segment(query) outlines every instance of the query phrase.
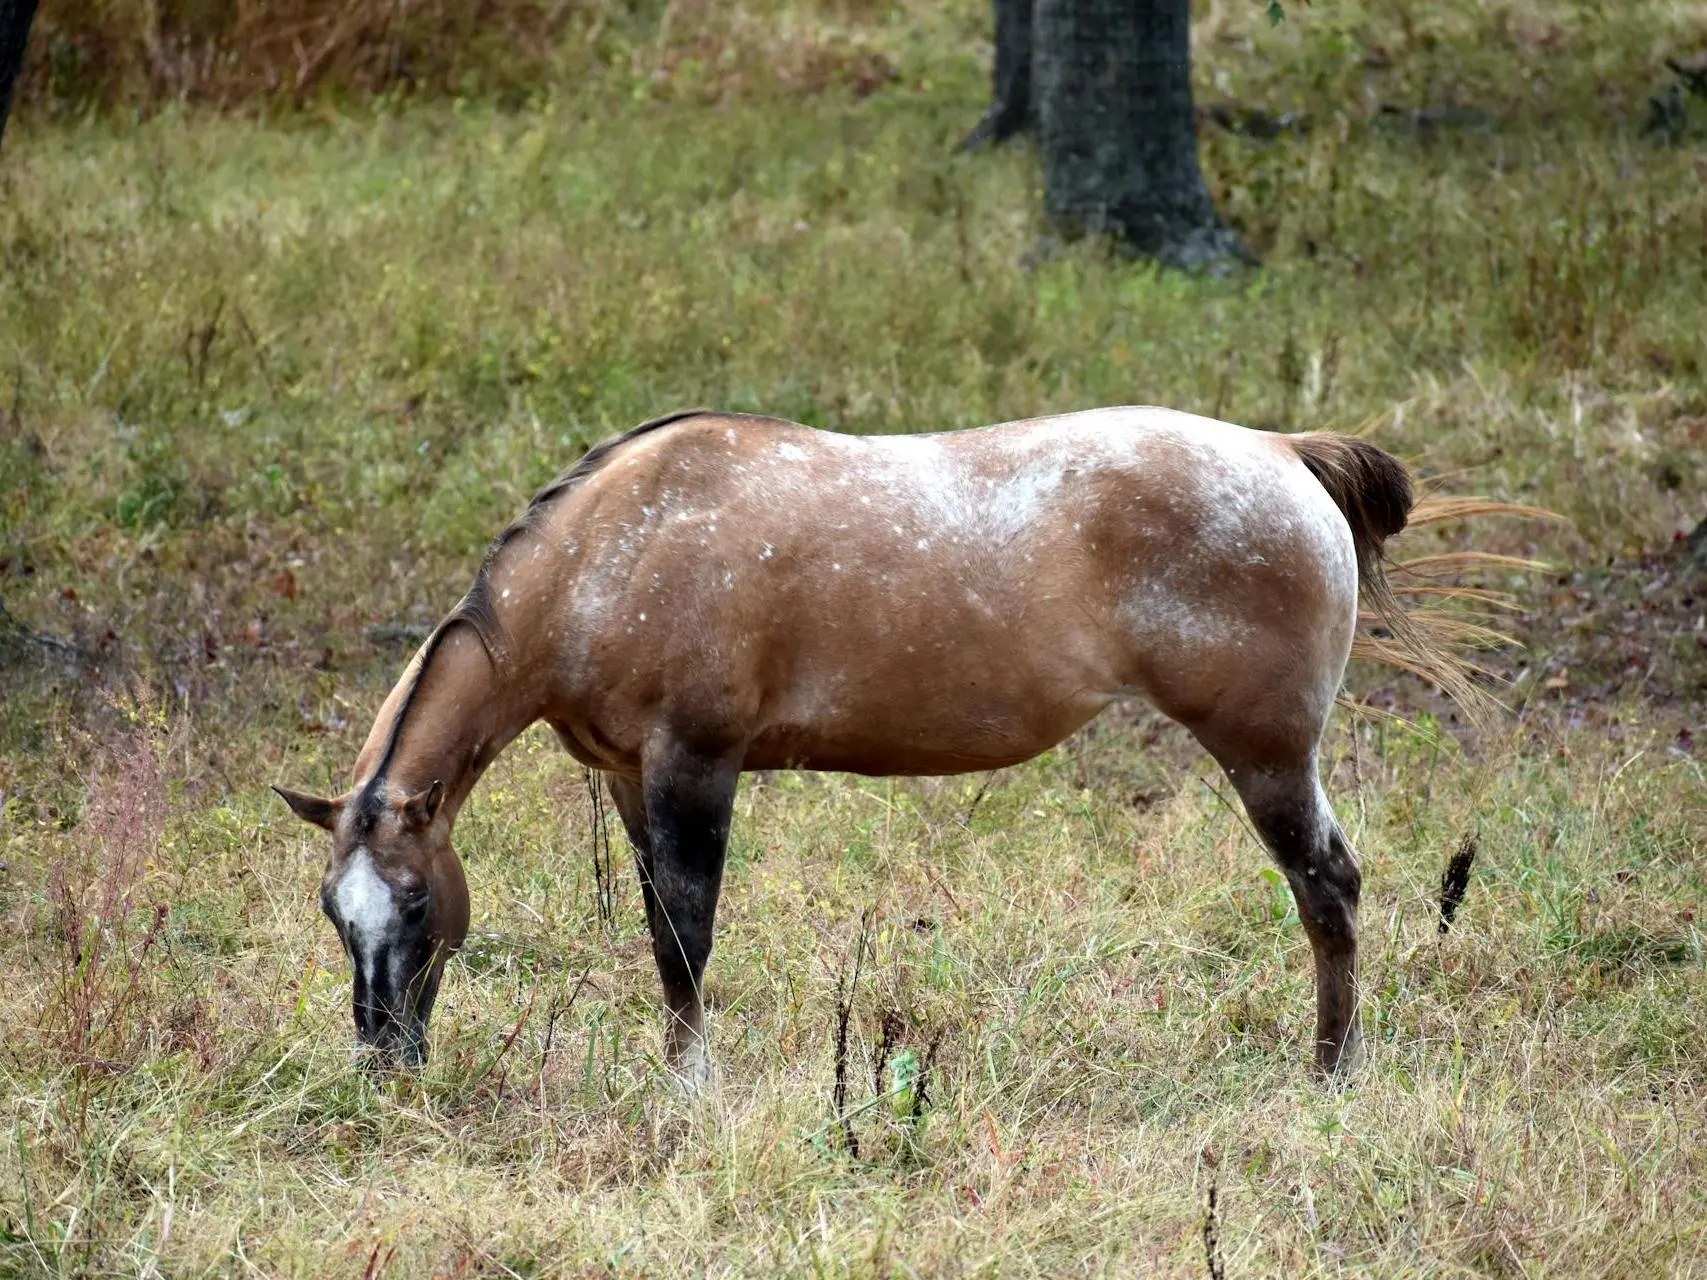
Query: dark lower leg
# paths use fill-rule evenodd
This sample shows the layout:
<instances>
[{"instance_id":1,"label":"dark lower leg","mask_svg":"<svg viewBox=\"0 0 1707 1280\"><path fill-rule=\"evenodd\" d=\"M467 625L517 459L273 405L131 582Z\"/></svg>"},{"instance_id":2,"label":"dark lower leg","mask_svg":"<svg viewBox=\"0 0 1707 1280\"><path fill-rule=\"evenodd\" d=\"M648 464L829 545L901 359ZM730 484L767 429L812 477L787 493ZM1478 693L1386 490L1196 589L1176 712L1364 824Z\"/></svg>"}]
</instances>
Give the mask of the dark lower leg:
<instances>
[{"instance_id":1,"label":"dark lower leg","mask_svg":"<svg viewBox=\"0 0 1707 1280\"><path fill-rule=\"evenodd\" d=\"M614 805L622 822L632 848L649 930L653 929L656 912L656 903L651 881L652 869L651 839L646 810L644 790L640 781L620 775L609 774L605 778Z\"/></svg>"},{"instance_id":2,"label":"dark lower leg","mask_svg":"<svg viewBox=\"0 0 1707 1280\"><path fill-rule=\"evenodd\" d=\"M1315 959L1318 1003L1316 1063L1324 1073L1331 1074L1357 1052L1359 1041L1357 1014L1357 913L1362 877L1349 847L1336 828L1331 829L1326 855L1313 858L1304 868L1285 867Z\"/></svg>"},{"instance_id":3,"label":"dark lower leg","mask_svg":"<svg viewBox=\"0 0 1707 1280\"><path fill-rule=\"evenodd\" d=\"M650 848L642 855L642 882L667 1013L665 1048L667 1063L701 1080L708 1072L701 983L711 947L738 770L724 761L707 759L682 751L665 751L647 763L643 800Z\"/></svg>"},{"instance_id":4,"label":"dark lower leg","mask_svg":"<svg viewBox=\"0 0 1707 1280\"><path fill-rule=\"evenodd\" d=\"M1340 831L1317 783L1313 759L1307 767L1280 774L1253 768L1228 770L1259 833L1288 878L1315 960L1318 1006L1315 1060L1322 1073L1331 1074L1357 1049L1357 916L1362 877L1353 852Z\"/></svg>"}]
</instances>

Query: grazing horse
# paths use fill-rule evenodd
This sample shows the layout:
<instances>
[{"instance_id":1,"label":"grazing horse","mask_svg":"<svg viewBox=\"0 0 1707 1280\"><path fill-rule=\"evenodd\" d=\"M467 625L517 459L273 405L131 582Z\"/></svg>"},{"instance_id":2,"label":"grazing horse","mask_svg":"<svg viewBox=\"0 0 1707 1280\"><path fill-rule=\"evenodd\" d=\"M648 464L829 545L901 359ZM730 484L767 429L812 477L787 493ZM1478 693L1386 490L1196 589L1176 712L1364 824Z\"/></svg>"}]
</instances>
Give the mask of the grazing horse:
<instances>
[{"instance_id":1,"label":"grazing horse","mask_svg":"<svg viewBox=\"0 0 1707 1280\"><path fill-rule=\"evenodd\" d=\"M1405 526L1414 503L1405 467L1372 444L1335 434L1269 434L1162 408L1099 409L938 435L853 437L763 417L695 411L660 417L595 448L541 493L491 548L467 596L425 641L380 709L345 796L326 799L280 790L294 812L335 837L320 896L353 964L356 1030L381 1060L419 1063L445 960L463 941L469 922L468 888L450 837L458 813L483 771L526 726L545 719L578 762L602 772L635 851L666 1007L666 1061L692 1085L711 1070L701 997L739 774L794 767L878 775L946 775L1018 764L1054 746L1117 699L1140 695L1188 729L1220 764L1292 888L1317 967L1316 1064L1328 1073L1355 1054L1358 862L1319 785L1317 751L1357 631L1359 590L1387 628L1392 659L1471 699L1465 664L1427 637L1384 582L1380 548Z\"/></svg>"}]
</instances>

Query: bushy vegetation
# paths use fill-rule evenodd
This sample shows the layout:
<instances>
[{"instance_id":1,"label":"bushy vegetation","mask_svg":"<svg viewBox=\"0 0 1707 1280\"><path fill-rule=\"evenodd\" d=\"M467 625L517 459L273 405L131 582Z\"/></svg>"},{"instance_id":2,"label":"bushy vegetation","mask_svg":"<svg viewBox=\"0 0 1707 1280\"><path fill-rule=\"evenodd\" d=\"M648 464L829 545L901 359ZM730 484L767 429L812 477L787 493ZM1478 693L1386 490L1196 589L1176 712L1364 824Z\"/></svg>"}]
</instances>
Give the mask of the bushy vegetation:
<instances>
[{"instance_id":1,"label":"bushy vegetation","mask_svg":"<svg viewBox=\"0 0 1707 1280\"><path fill-rule=\"evenodd\" d=\"M1215 280L1156 274L1082 245L1031 266L1038 200L1027 150L952 155L986 98L984 6L953 4L530 9L549 36L508 80L473 47L442 76L365 78L358 52L298 95L128 81L112 95L37 79L0 166L0 984L7 1132L0 1146L0 1272L592 1274L1204 1274L1416 1273L1689 1274L1707 1267L1703 769L1707 583L1676 538L1707 514L1707 237L1701 127L1666 146L1641 132L1664 58L1707 43L1698 6L1318 3L1272 28L1256 3L1206 12L1198 34L1201 99L1265 112L1257 135L1205 123L1204 166L1222 207L1267 259L1260 272ZM314 900L325 848L264 789L274 780L336 790L411 642L461 595L486 539L587 442L684 403L770 412L845 431L920 431L1125 401L1163 403L1275 428L1364 428L1443 487L1550 506L1567 522L1431 529L1405 551L1474 546L1546 559L1549 572L1495 578L1522 598L1524 649L1490 655L1518 712L1503 733L1474 738L1428 693L1380 671L1355 671L1353 692L1414 722L1343 718L1328 742L1328 789L1364 859L1368 1067L1344 1092L1309 1082L1310 963L1293 907L1207 761L1167 723L1136 709L1111 716L1038 762L991 778L877 781L781 774L743 787L710 989L720 1083L694 1104L661 1086L655 979L631 876L610 929L598 922L582 772L535 732L499 761L458 826L475 899L475 934L447 977L430 1065L419 1079L373 1080L349 1066L347 972ZM1441 869L1469 833L1480 849L1452 931L1437 927Z\"/></svg>"}]
</instances>

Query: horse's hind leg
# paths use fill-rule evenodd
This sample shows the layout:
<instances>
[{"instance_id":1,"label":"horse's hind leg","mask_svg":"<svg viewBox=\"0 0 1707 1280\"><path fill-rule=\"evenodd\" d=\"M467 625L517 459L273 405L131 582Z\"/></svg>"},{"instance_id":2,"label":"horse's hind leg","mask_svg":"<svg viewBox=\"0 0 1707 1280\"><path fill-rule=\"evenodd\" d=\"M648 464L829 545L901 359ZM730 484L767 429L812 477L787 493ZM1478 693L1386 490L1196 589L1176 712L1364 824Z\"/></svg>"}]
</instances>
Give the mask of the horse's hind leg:
<instances>
[{"instance_id":1,"label":"horse's hind leg","mask_svg":"<svg viewBox=\"0 0 1707 1280\"><path fill-rule=\"evenodd\" d=\"M710 952L739 767L668 747L647 759L642 792L646 847L636 849L650 928L666 1006L665 1054L668 1065L695 1088L708 1080L710 1073L701 984ZM626 783L626 795L613 788L613 797L631 832L635 784Z\"/></svg>"},{"instance_id":2,"label":"horse's hind leg","mask_svg":"<svg viewBox=\"0 0 1707 1280\"><path fill-rule=\"evenodd\" d=\"M1314 732L1299 737L1289 750L1263 732L1214 733L1199 727L1196 734L1221 764L1240 795L1254 826L1289 880L1315 958L1318 1004L1316 1063L1325 1075L1356 1062L1361 1044L1357 1016L1357 916L1362 877L1354 852L1338 826L1318 781Z\"/></svg>"}]
</instances>

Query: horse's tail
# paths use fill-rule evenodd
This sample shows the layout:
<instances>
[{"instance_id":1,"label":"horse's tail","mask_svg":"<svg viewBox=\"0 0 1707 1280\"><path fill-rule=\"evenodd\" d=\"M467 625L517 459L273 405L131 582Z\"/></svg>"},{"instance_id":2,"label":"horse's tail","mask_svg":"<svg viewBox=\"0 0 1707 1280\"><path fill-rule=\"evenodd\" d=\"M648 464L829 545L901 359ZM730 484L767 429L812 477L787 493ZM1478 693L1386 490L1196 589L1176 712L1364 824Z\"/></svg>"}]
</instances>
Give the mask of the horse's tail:
<instances>
[{"instance_id":1,"label":"horse's tail","mask_svg":"<svg viewBox=\"0 0 1707 1280\"><path fill-rule=\"evenodd\" d=\"M1476 683L1481 670L1460 651L1493 643L1511 643L1510 638L1462 616L1437 609L1407 608L1398 595L1465 600L1498 607L1503 599L1494 593L1465 588L1422 585L1394 590L1386 575L1385 541L1410 526L1483 514L1548 515L1538 509L1476 499L1437 497L1416 501L1409 472L1399 460L1364 439L1323 432L1287 436L1291 447L1343 513L1352 531L1363 603L1360 619L1366 625L1354 641L1352 654L1411 672L1441 687L1476 723L1489 726L1501 705ZM1450 571L1478 563L1539 567L1513 558L1468 552L1408 562L1404 567L1421 573ZM1370 634L1370 625L1384 630L1386 635Z\"/></svg>"}]
</instances>

